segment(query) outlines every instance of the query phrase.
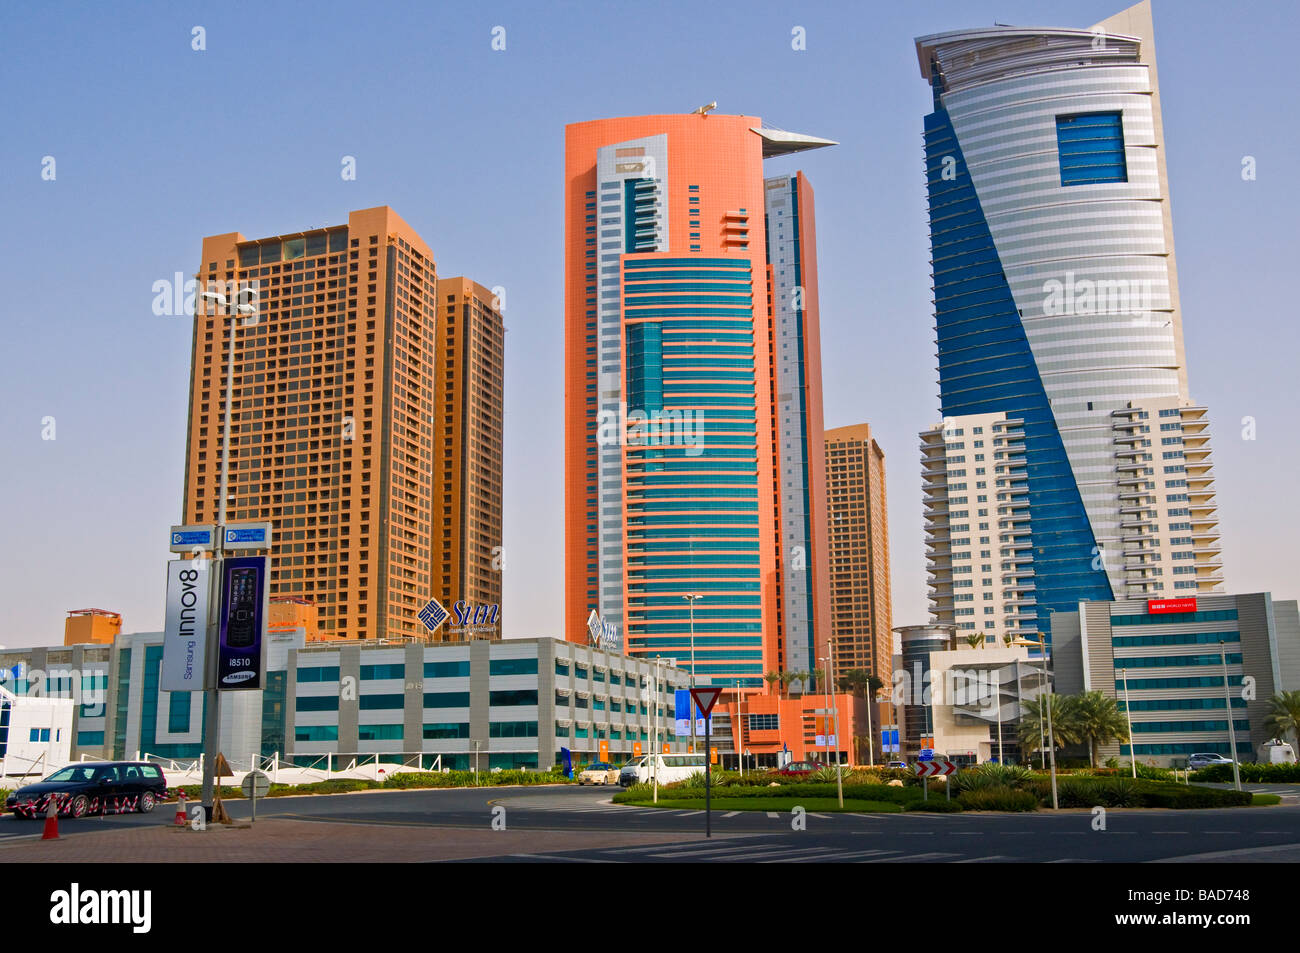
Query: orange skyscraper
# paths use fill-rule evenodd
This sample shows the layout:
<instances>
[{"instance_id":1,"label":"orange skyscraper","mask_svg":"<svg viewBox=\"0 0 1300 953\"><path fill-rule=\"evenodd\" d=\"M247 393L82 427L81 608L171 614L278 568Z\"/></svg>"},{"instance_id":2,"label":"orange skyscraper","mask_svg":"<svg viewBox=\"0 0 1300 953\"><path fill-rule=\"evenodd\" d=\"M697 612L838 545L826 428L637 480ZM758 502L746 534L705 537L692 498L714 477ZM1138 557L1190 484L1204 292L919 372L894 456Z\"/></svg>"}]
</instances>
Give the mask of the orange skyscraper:
<instances>
[{"instance_id":1,"label":"orange skyscraper","mask_svg":"<svg viewBox=\"0 0 1300 953\"><path fill-rule=\"evenodd\" d=\"M226 360L233 332L235 360L228 519L272 522L271 595L294 605L305 624L314 610L320 639L430 637L417 614L430 597L448 592L441 585L447 547L465 543L445 492L464 498L465 483L449 488L437 474L463 471L457 455L473 453L482 468L497 475L495 532L499 546L500 361L495 351L488 362L494 392L480 395L478 371L437 375L435 368L451 356L458 362L484 360L478 339L462 342L459 331L437 338L436 329L448 316L438 294L458 311L468 283L452 281L442 294L429 247L390 207L352 211L346 224L252 240L233 232L203 239L199 289L256 287L257 314L253 320L236 319L201 300L195 324L183 518L188 523L212 522L217 514ZM475 429L478 419L443 419L438 412L480 401L495 420L484 439L446 432L446 427ZM439 380L461 396L450 404L434 387Z\"/></svg>"},{"instance_id":2,"label":"orange skyscraper","mask_svg":"<svg viewBox=\"0 0 1300 953\"><path fill-rule=\"evenodd\" d=\"M566 137L566 639L586 640L592 610L619 636L628 654L672 657L703 680L731 689L763 690L768 672L815 670L828 635L820 364L811 188L801 174L764 179L763 159L833 144L828 140L765 129L757 118L701 112L601 120L570 125Z\"/></svg>"}]
</instances>

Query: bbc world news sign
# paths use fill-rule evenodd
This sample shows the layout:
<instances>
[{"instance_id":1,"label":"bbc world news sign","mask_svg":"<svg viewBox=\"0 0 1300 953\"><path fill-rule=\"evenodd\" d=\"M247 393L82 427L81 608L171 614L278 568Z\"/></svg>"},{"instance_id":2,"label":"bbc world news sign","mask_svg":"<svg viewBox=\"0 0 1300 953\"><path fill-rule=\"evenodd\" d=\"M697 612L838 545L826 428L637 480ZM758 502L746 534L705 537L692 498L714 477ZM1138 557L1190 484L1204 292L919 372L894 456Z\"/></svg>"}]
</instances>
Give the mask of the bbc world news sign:
<instances>
[{"instance_id":1,"label":"bbc world news sign","mask_svg":"<svg viewBox=\"0 0 1300 953\"><path fill-rule=\"evenodd\" d=\"M205 687L207 635L211 561L204 559L172 560L168 565L163 654L160 688L166 691L201 691Z\"/></svg>"},{"instance_id":2,"label":"bbc world news sign","mask_svg":"<svg viewBox=\"0 0 1300 953\"><path fill-rule=\"evenodd\" d=\"M1163 614L1196 612L1197 600L1193 598L1185 598L1158 600L1148 600L1147 604L1148 614Z\"/></svg>"}]
</instances>

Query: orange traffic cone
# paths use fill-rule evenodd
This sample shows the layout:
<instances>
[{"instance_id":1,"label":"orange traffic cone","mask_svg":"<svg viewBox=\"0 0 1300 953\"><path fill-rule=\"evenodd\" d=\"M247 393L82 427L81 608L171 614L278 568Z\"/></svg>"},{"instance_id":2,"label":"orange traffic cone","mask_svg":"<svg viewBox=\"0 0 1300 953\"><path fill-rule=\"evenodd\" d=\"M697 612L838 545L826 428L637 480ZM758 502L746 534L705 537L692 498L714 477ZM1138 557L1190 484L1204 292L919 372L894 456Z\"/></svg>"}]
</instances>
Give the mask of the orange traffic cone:
<instances>
[{"instance_id":1,"label":"orange traffic cone","mask_svg":"<svg viewBox=\"0 0 1300 953\"><path fill-rule=\"evenodd\" d=\"M58 826L58 809L56 797L52 795L49 797L44 828L42 839L59 839Z\"/></svg>"},{"instance_id":2,"label":"orange traffic cone","mask_svg":"<svg viewBox=\"0 0 1300 953\"><path fill-rule=\"evenodd\" d=\"M183 790L179 794L179 800L174 822L177 827L185 827L187 822L186 799Z\"/></svg>"}]
</instances>

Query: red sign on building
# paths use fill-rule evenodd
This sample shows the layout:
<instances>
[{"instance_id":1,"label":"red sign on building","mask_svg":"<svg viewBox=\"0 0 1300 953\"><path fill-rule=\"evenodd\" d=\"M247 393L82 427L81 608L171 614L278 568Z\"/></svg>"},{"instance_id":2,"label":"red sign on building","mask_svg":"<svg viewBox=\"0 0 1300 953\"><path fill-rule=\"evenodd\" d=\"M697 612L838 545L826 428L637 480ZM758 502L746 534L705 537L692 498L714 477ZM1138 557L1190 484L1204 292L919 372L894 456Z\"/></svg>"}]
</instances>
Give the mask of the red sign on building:
<instances>
[{"instance_id":1,"label":"red sign on building","mask_svg":"<svg viewBox=\"0 0 1300 953\"><path fill-rule=\"evenodd\" d=\"M1148 614L1161 614L1195 612L1197 600L1193 598L1181 598L1179 599L1157 600L1148 600Z\"/></svg>"}]
</instances>

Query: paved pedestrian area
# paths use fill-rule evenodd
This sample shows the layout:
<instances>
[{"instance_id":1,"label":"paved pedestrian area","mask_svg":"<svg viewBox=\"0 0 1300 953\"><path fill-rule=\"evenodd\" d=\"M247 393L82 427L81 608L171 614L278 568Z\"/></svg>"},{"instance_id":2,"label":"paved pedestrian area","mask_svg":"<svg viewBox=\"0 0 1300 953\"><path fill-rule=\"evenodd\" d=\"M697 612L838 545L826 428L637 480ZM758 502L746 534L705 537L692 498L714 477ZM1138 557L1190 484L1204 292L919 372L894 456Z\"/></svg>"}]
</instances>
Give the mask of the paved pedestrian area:
<instances>
[{"instance_id":1,"label":"paved pedestrian area","mask_svg":"<svg viewBox=\"0 0 1300 953\"><path fill-rule=\"evenodd\" d=\"M628 833L579 831L493 830L485 822L481 830L363 822L325 822L271 818L229 828L215 827L202 833L163 825L71 834L43 842L38 833L6 842L0 849L0 866L12 863L144 863L335 862L435 862L520 853L535 854L551 851L596 850L613 847L657 845L684 841L692 835L679 833Z\"/></svg>"}]
</instances>

